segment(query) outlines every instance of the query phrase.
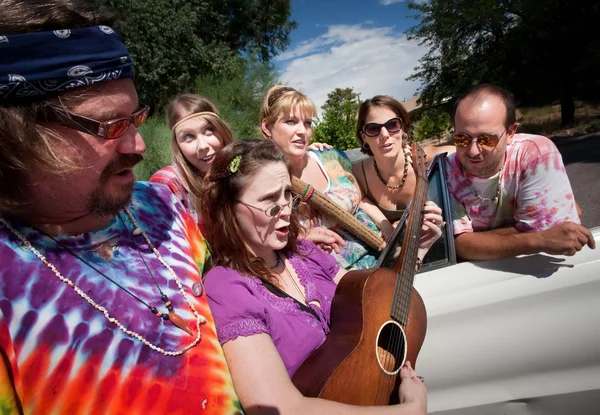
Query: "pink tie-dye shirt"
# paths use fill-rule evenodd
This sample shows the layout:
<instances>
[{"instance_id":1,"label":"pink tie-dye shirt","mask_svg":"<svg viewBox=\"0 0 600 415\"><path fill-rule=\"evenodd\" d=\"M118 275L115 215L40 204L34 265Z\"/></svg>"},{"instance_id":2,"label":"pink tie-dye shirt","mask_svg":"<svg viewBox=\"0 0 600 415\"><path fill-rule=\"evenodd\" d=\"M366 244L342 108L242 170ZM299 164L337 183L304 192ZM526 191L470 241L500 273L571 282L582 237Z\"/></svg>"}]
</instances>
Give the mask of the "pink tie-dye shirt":
<instances>
[{"instance_id":1,"label":"pink tie-dye shirt","mask_svg":"<svg viewBox=\"0 0 600 415\"><path fill-rule=\"evenodd\" d=\"M456 153L446 157L447 179L451 202L453 226L455 235L467 232L484 231L513 225L521 232L542 231L567 221L580 223L573 194L560 153L552 141L543 136L524 134L515 134L511 145L507 146L504 168L500 174L490 178L489 195L494 196L499 179L501 188L500 199L497 207L495 202L480 200L471 189Z\"/></svg>"}]
</instances>

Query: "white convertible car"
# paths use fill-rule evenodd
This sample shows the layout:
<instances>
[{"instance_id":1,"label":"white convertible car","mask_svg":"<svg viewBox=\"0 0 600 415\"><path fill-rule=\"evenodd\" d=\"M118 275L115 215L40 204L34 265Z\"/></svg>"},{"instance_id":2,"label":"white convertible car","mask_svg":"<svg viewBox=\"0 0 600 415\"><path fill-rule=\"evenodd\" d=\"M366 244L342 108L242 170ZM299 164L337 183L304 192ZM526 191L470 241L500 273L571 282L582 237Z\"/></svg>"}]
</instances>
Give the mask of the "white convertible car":
<instances>
[{"instance_id":1,"label":"white convertible car","mask_svg":"<svg viewBox=\"0 0 600 415\"><path fill-rule=\"evenodd\" d=\"M428 315L428 326L424 344L417 361L417 371L426 379L429 412L447 415L571 415L600 414L600 248L593 250L586 248L572 257L539 254L494 261L468 262L457 263L451 226L447 226L441 239L427 257L421 271L415 278L415 286L424 300ZM430 169L429 199L433 200L448 213L449 207L441 157L437 157ZM595 243L600 245L600 228L594 228Z\"/></svg>"}]
</instances>

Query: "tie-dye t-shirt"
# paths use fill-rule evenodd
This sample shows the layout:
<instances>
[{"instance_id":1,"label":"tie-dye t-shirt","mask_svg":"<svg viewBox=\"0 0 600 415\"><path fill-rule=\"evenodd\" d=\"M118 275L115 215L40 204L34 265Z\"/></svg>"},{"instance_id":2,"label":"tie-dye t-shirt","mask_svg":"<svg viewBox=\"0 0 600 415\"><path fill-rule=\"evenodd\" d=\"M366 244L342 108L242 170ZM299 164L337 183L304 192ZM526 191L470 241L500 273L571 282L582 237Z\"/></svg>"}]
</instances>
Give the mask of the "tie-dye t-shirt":
<instances>
[{"instance_id":1,"label":"tie-dye t-shirt","mask_svg":"<svg viewBox=\"0 0 600 415\"><path fill-rule=\"evenodd\" d=\"M491 230L499 227L514 226L520 231L525 232L545 230L563 222L570 221L580 224L572 191L560 153L552 141L542 136L523 134L516 134L506 151L504 167L501 174L490 178L487 188L481 181L477 183L479 189L484 188L483 194L478 192L481 197L493 198L497 191L498 180L500 180L500 197L498 203L480 200L469 186L469 179L464 175L460 161L455 153L446 158L447 180L451 199L454 234Z\"/></svg>"},{"instance_id":2,"label":"tie-dye t-shirt","mask_svg":"<svg viewBox=\"0 0 600 415\"><path fill-rule=\"evenodd\" d=\"M353 215L362 223L378 234L379 230L371 218L358 206L361 200L361 194L359 186L352 172L352 164L345 154L336 149L311 152L307 153L316 160L328 181L328 186L324 194L345 210ZM335 227L336 223L323 216L315 210L312 225L333 228L345 240L346 245L342 247L340 254L332 253L338 264L343 268L349 270L373 268L377 259L378 253L358 238L340 227Z\"/></svg>"},{"instance_id":3,"label":"tie-dye t-shirt","mask_svg":"<svg viewBox=\"0 0 600 415\"><path fill-rule=\"evenodd\" d=\"M201 327L202 338L199 344L178 357L163 355L122 332L103 315L64 283L10 232L5 225L0 223L0 351L0 408L2 413L49 414L229 414L241 411L216 333L205 295L193 296L192 284L202 281L200 275L207 256L206 244L192 218L166 187L147 183L136 183L130 211L162 256L182 282L185 291L199 313L208 319ZM132 234L135 227L125 212L121 212L104 230L71 237L64 235L57 238L61 246L32 228L12 220L11 224L20 232L66 277L125 326L165 350L174 351L180 350L195 340L197 332L195 318L171 275L150 248L141 234ZM156 283L173 303L176 312L191 325L194 337L152 314L148 308L84 263L67 252L65 246L150 305L165 311ZM146 267L146 263L154 276L156 285Z\"/></svg>"}]
</instances>

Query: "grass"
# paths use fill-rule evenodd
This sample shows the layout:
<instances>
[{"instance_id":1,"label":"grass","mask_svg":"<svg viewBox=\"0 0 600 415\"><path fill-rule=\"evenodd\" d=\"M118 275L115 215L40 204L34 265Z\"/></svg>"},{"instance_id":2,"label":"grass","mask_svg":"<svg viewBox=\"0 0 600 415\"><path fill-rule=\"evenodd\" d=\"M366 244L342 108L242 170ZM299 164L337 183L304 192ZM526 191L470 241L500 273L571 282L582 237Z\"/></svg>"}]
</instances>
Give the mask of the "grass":
<instances>
[{"instance_id":1,"label":"grass","mask_svg":"<svg viewBox=\"0 0 600 415\"><path fill-rule=\"evenodd\" d=\"M161 168L171 164L171 133L160 116L147 119L139 129L139 131L143 138L147 148L143 161L134 168L136 179L144 181L149 179L151 175Z\"/></svg>"},{"instance_id":2,"label":"grass","mask_svg":"<svg viewBox=\"0 0 600 415\"><path fill-rule=\"evenodd\" d=\"M523 132L544 135L550 137L555 137L559 136L563 137L584 135L594 133L600 131L600 105L596 105L585 103L580 101L576 101L575 119L577 123L566 128L561 126L561 118L560 105L548 105L540 107L520 108L517 111L517 121L520 123L519 132Z\"/></svg>"}]
</instances>

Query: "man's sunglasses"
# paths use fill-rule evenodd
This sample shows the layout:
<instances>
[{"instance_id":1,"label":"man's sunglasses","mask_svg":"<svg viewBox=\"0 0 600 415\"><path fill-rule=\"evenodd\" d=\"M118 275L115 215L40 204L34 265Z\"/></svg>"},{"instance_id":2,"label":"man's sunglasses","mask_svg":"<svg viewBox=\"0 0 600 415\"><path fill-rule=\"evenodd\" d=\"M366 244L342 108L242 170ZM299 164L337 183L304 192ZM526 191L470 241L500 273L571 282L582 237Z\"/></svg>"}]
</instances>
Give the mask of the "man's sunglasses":
<instances>
[{"instance_id":1,"label":"man's sunglasses","mask_svg":"<svg viewBox=\"0 0 600 415\"><path fill-rule=\"evenodd\" d=\"M101 122L87 117L71 113L62 109L54 108L43 116L44 120L58 124L108 140L116 139L124 135L132 124L136 127L140 127L147 118L149 111L149 106L143 105L142 108L135 112L129 117L119 118Z\"/></svg>"},{"instance_id":2,"label":"man's sunglasses","mask_svg":"<svg viewBox=\"0 0 600 415\"><path fill-rule=\"evenodd\" d=\"M362 131L366 136L373 137L378 136L380 133L383 126L390 133L397 133L402 129L403 125L401 118L392 118L383 124L373 123L368 123L363 127Z\"/></svg>"},{"instance_id":3,"label":"man's sunglasses","mask_svg":"<svg viewBox=\"0 0 600 415\"><path fill-rule=\"evenodd\" d=\"M477 144L484 148L492 148L496 147L500 140L506 132L508 130L504 130L504 132L499 136L493 133L483 133L476 137L472 137L465 133L457 133L453 134L454 145L459 148L464 148L468 147L471 142L475 139Z\"/></svg>"}]
</instances>

